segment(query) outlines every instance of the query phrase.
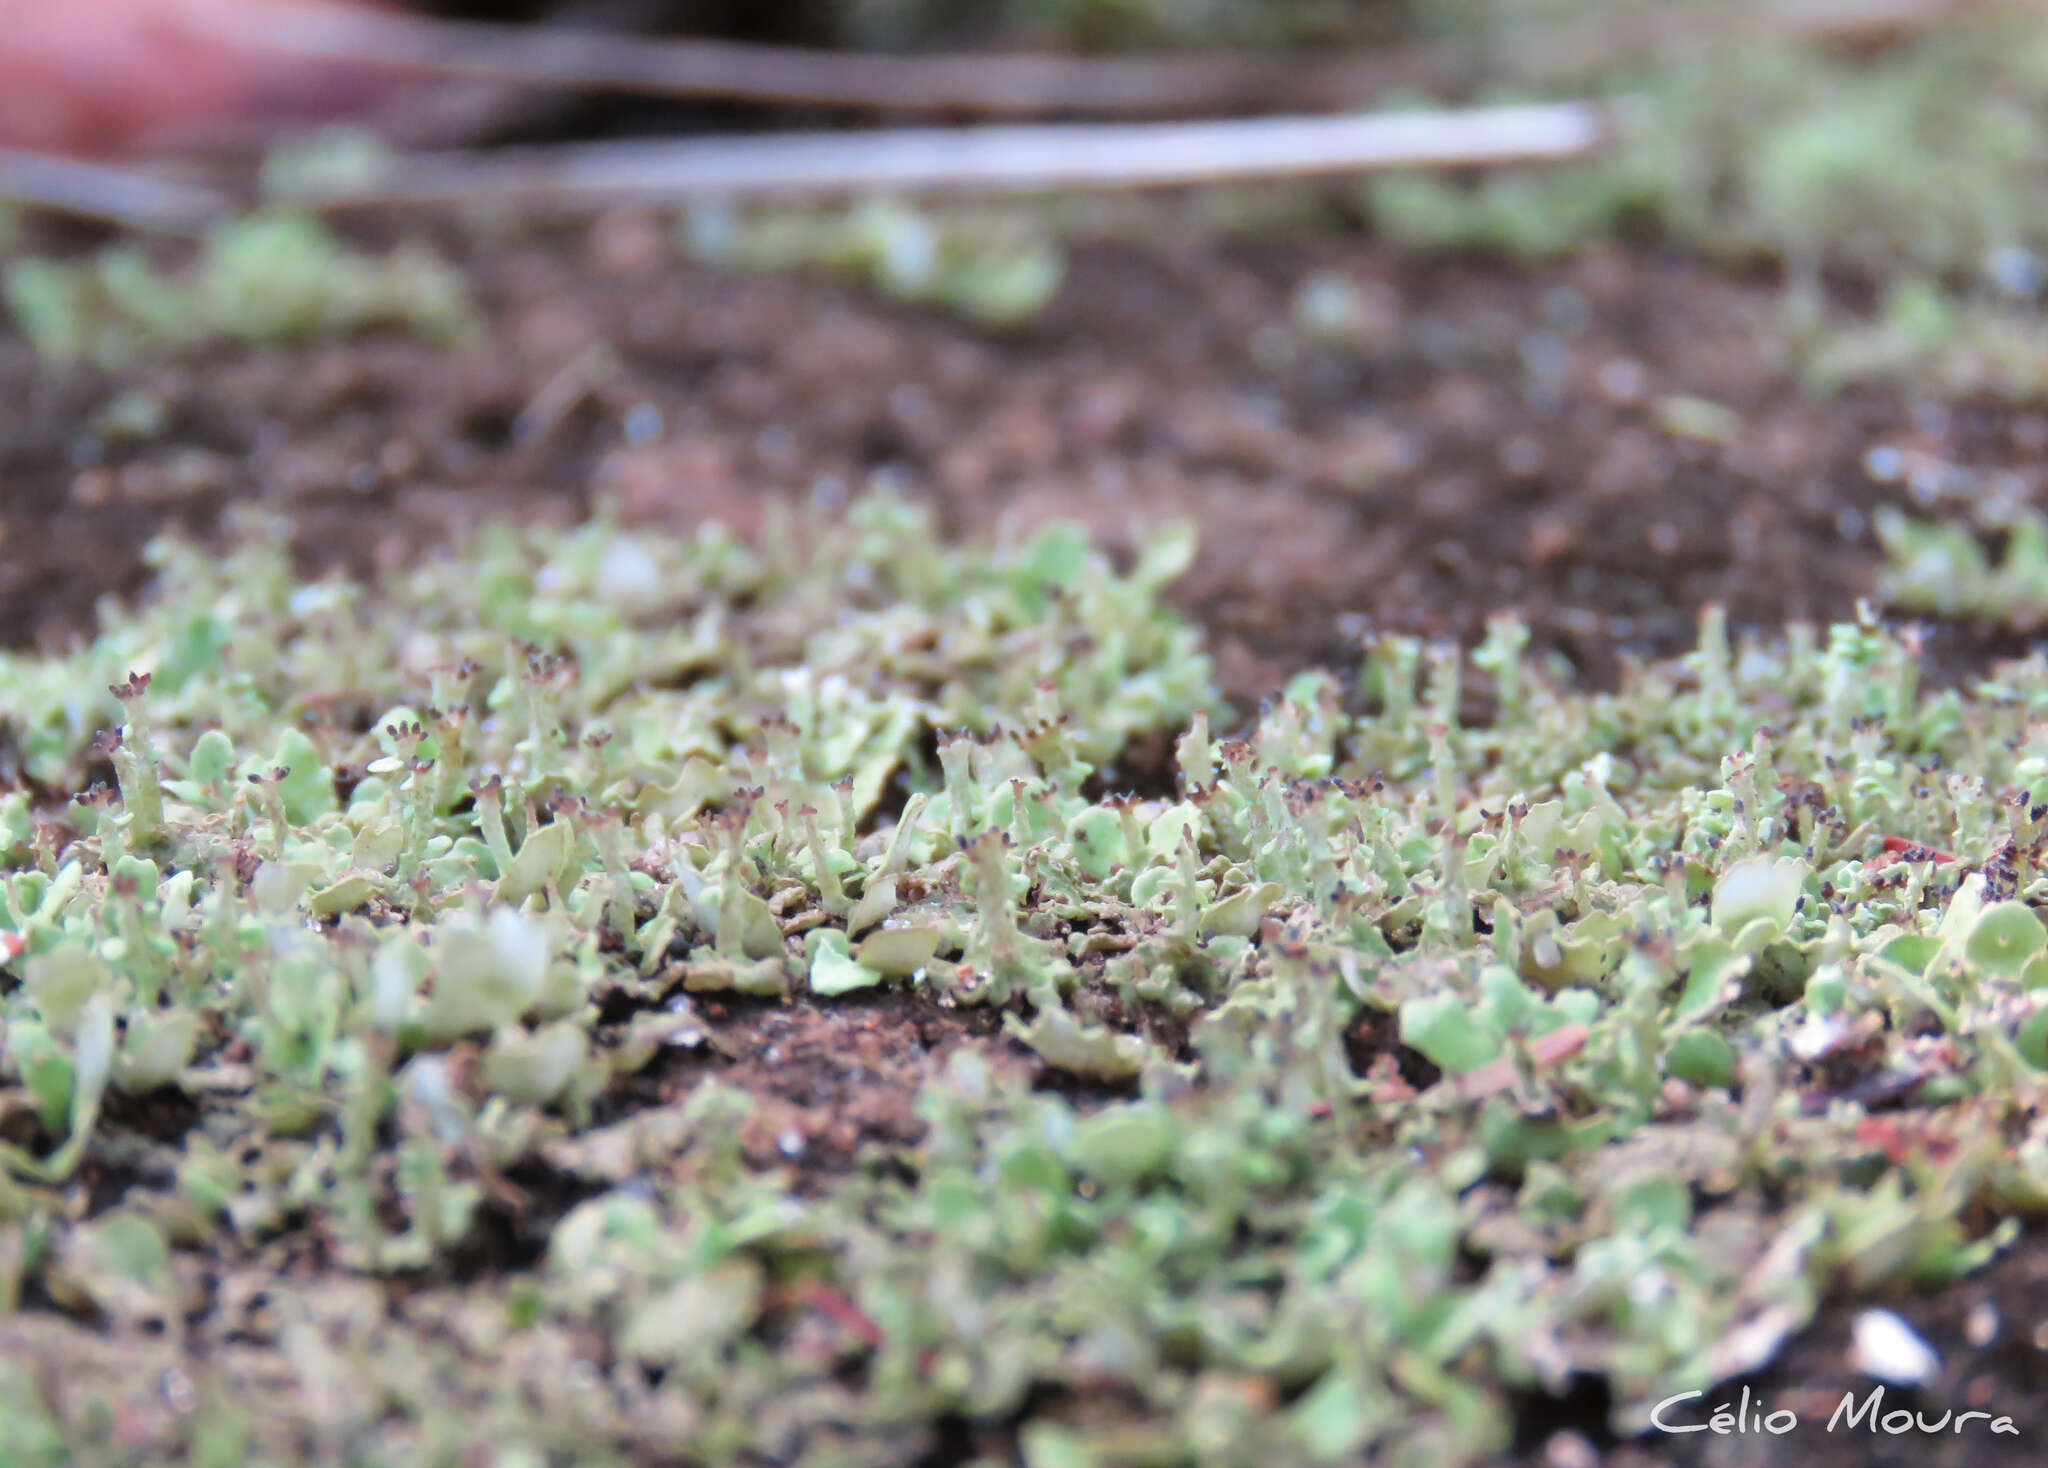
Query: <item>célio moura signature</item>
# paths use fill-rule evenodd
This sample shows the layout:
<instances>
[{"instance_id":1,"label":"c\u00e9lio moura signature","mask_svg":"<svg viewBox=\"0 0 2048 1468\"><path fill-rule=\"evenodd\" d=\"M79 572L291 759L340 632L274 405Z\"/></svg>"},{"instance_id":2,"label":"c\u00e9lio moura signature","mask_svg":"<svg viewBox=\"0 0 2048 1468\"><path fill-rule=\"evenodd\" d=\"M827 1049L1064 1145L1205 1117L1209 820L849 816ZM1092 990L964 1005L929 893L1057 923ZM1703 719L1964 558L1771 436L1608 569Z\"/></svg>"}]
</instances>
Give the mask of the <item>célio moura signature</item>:
<instances>
[{"instance_id":1,"label":"c\u00e9lio moura signature","mask_svg":"<svg viewBox=\"0 0 2048 1468\"><path fill-rule=\"evenodd\" d=\"M1825 1424L1827 1431L1864 1429L1889 1435L1959 1433L1971 1430L2001 1435L2020 1435L2011 1417L1981 1410L1943 1410L1939 1415L1903 1407L1885 1410L1885 1386L1877 1385L1859 1401L1855 1392L1845 1392ZM1705 1420L1688 1420L1685 1404L1705 1396L1704 1391L1689 1391L1664 1399L1653 1408L1650 1419L1653 1429L1667 1434L1709 1432L1721 1435L1757 1433L1784 1435L1802 1426L1801 1415L1787 1408L1766 1412L1764 1402L1752 1402L1750 1388L1744 1387L1737 1402L1720 1402Z\"/></svg>"}]
</instances>

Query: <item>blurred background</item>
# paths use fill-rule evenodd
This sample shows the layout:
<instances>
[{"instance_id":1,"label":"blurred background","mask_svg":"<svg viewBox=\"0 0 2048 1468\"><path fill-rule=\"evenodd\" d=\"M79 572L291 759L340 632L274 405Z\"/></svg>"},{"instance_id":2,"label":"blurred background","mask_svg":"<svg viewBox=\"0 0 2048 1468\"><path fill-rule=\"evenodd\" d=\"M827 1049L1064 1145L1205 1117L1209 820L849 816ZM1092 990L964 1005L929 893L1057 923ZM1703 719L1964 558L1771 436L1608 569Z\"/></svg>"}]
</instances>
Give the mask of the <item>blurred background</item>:
<instances>
[{"instance_id":1,"label":"blurred background","mask_svg":"<svg viewBox=\"0 0 2048 1468\"><path fill-rule=\"evenodd\" d=\"M421 19L916 56L938 53L1046 53L1082 57L1236 56L1264 79L1225 87L1211 74L1178 105L1155 94L1146 112L1252 110L1396 100L1467 101L1490 90L1580 84L1680 51L1695 53L1717 41L1730 52L1768 53L1782 40L1823 40L1836 54L1877 51L1957 17L2034 9L1990 0L1794 0L1778 5L1730 0L795 0L767 5L728 0L252 0L12 0L0 46L0 139L98 150L244 140L234 124L334 112L361 114L404 80L430 80L433 68L347 66L351 14L363 20L353 43L391 56L416 47L451 62L476 52L476 34L394 44L389 24L370 40L371 18L393 11ZM630 102L557 92L499 108L488 120L495 129L634 129L704 121L731 112L704 102ZM1314 70L1342 57L1358 66L1345 87L1310 78L1296 94L1274 80L1274 62L1291 58ZM320 65L275 44L280 30L312 23L329 53ZM1061 115L1058 86L1049 84L1044 115ZM487 129L480 104L466 126Z\"/></svg>"},{"instance_id":2,"label":"blurred background","mask_svg":"<svg viewBox=\"0 0 2048 1468\"><path fill-rule=\"evenodd\" d=\"M1038 49L1090 53L1181 48L1270 48L1387 43L1430 31L1467 29L1486 20L1470 2L1348 0L788 0L768 5L741 0L420 0L395 8L431 18L813 47L912 52L935 49ZM133 140L183 144L203 136L196 124L214 124L209 141L218 143L237 119L362 105L368 79L344 77L344 68L293 67L278 55L236 51L225 42L296 7L269 0L14 0L0 42L0 129L10 141L97 148L126 146ZM694 106L576 102L557 97L523 118L495 118L505 127L627 128L706 120L721 111Z\"/></svg>"},{"instance_id":3,"label":"blurred background","mask_svg":"<svg viewBox=\"0 0 2048 1468\"><path fill-rule=\"evenodd\" d=\"M2048 31L2039 0L527 0L96 0L5 0L0 77L0 390L35 407L0 424L0 517L62 551L0 560L0 611L26 637L77 626L99 590L137 585L145 537L168 522L207 532L249 500L289 510L308 557L366 565L497 511L569 517L605 500L652 521L761 523L766 500L830 506L876 481L931 498L952 530L1065 513L1128 547L1146 518L1193 517L1206 547L1180 595L1216 636L1232 687L1256 699L1306 661L1349 658L1362 622L1476 639L1494 609L1519 609L1541 647L1597 680L1634 655L1689 647L1700 605L1722 601L1739 625L1839 616L1879 592L1986 656L2048 624L2048 525L2048 370ZM594 148L633 144L635 166L744 180L757 142L811 149L816 179L866 165L902 130L1038 124L1402 116L1409 142L1500 103L1584 108L1600 132L1546 160L1476 154L1462 167L1272 169L1277 179L1151 191L793 190L765 199L652 186L628 200L577 189ZM1114 146L1141 164L1153 145L1127 132Z\"/></svg>"}]
</instances>

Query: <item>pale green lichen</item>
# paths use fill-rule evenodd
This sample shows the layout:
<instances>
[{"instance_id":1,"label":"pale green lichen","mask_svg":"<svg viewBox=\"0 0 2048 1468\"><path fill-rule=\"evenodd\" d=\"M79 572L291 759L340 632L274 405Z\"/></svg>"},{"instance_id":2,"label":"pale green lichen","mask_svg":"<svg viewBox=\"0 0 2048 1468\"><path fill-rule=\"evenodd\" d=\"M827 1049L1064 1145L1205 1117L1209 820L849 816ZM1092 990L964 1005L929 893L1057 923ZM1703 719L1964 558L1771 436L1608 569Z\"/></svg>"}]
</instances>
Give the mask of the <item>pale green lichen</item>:
<instances>
[{"instance_id":1,"label":"pale green lichen","mask_svg":"<svg viewBox=\"0 0 2048 1468\"><path fill-rule=\"evenodd\" d=\"M1630 225L1655 226L1707 253L1737 259L1770 256L1801 269L1825 263L1855 267L1887 280L1901 271L1974 278L2001 249L2048 245L2048 199L2030 175L2046 141L2038 103L2048 89L2048 52L2037 29L2020 17L1993 15L1935 27L1875 56L1835 56L1815 48L1743 41L1615 71L1595 79L1598 87L1628 99L1621 144L1599 159L1546 172L1499 172L1475 183L1420 174L1379 176L1364 186L1377 223L1400 239L1433 246L1480 245L1525 258L1546 258ZM1503 83L1514 86L1511 49Z\"/></svg>"},{"instance_id":2,"label":"pale green lichen","mask_svg":"<svg viewBox=\"0 0 2048 1468\"><path fill-rule=\"evenodd\" d=\"M1003 327L1030 320L1050 302L1065 275L1065 254L1054 230L1034 211L916 207L887 198L872 198L847 206L785 206L741 211L728 206L698 206L685 214L680 235L686 253L700 262L753 271L825 268L838 271L895 300L944 306L986 326Z\"/></svg>"},{"instance_id":3,"label":"pale green lichen","mask_svg":"<svg viewBox=\"0 0 2048 1468\"><path fill-rule=\"evenodd\" d=\"M2029 633L2048 622L2048 517L2028 507L2000 517L2004 547L1994 560L1968 522L1919 520L1888 506L1876 514L1872 525L1887 558L1879 582L1879 596L1889 605L1907 611L1953 618L1973 618Z\"/></svg>"},{"instance_id":4,"label":"pale green lichen","mask_svg":"<svg viewBox=\"0 0 2048 1468\"><path fill-rule=\"evenodd\" d=\"M1190 550L1169 534L1126 575L1066 526L987 548L944 548L916 507L869 497L828 532L755 548L714 527L680 540L599 523L547 539L501 530L368 589L297 584L261 527L226 561L166 544L154 595L71 655L0 657L0 704L37 789L0 796L0 927L21 942L1 1004L10 1122L0 1161L0 1361L31 1335L61 1374L0 1370L13 1461L116 1460L101 1398L150 1396L174 1367L193 1404L119 1419L155 1461L421 1461L451 1461L481 1434L548 1464L687 1453L694 1461L904 1462L950 1417L1070 1462L1475 1461L1508 1442L1512 1393L1603 1377L1625 1431L1659 1398L1759 1367L1831 1294L1960 1275L2048 1203L2048 1144L2031 1112L2048 1065L2048 872L2048 662L2013 663L1976 691L1923 690L1909 641L1870 621L1739 651L1711 613L1696 653L1598 695L1558 687L1503 620L1476 657L1501 694L1494 723L1460 721L1461 654L1378 635L1355 670L1305 675L1242 726L1217 702L1198 637L1157 599ZM699 1053L732 1002L826 1015L897 1006L954 1035L915 1099L927 1132L791 1178L808 1138L746 1141L769 1099L656 1058ZM1098 796L1094 777L1143 735L1176 750L1149 794ZM124 724L120 792L84 793L96 727ZM329 1264L265 1307L251 1293L301 1258ZM157 1137L136 1117L180 1095L193 1120ZM1880 1095L1908 1105L1896 1132L1866 1125ZM607 567L650 567L629 596Z\"/></svg>"},{"instance_id":5,"label":"pale green lichen","mask_svg":"<svg viewBox=\"0 0 2048 1468\"><path fill-rule=\"evenodd\" d=\"M255 344L304 341L382 328L406 331L438 344L459 341L474 329L467 289L459 274L425 247L406 244L379 257L348 247L314 218L290 213L258 212L227 221L209 233L191 264L180 270L159 269L136 245L118 242L77 263L27 256L8 261L0 273L0 291L16 323L44 359L60 365L83 362L114 368L139 357L224 339Z\"/></svg>"}]
</instances>

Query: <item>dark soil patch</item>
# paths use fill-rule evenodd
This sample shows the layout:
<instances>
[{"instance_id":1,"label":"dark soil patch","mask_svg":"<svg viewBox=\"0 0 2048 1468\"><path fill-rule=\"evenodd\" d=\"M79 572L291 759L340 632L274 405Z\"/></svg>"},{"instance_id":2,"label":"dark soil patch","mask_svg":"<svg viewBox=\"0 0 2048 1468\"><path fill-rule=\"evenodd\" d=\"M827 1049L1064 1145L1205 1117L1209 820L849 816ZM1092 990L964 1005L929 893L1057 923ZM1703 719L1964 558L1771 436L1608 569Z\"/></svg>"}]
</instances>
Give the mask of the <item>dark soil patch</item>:
<instances>
[{"instance_id":1,"label":"dark soil patch","mask_svg":"<svg viewBox=\"0 0 2048 1468\"><path fill-rule=\"evenodd\" d=\"M745 1092L755 1104L739 1131L747 1157L759 1165L793 1169L800 1185L852 1168L865 1149L900 1150L922 1141L926 1126L912 1106L918 1090L942 1071L950 1054L965 1044L980 1046L995 1065L1034 1075L1043 1064L1024 1047L1002 1037L1000 1018L993 1010L944 1008L926 996L891 989L821 1003L812 999L766 1000L726 994L696 996L692 1012L703 1022L704 1040L691 1046L664 1049L639 1074L622 1079L599 1104L599 1124L647 1107L682 1105L696 1088L711 1081Z\"/></svg>"},{"instance_id":2,"label":"dark soil patch","mask_svg":"<svg viewBox=\"0 0 2048 1468\"><path fill-rule=\"evenodd\" d=\"M157 1143L178 1143L200 1119L200 1108L193 1099L175 1087L161 1087L140 1095L117 1091L111 1092L102 1107L101 1122L112 1130L136 1132Z\"/></svg>"},{"instance_id":3,"label":"dark soil patch","mask_svg":"<svg viewBox=\"0 0 2048 1468\"><path fill-rule=\"evenodd\" d=\"M602 1192L601 1186L565 1175L537 1158L525 1158L506 1171L482 1199L469 1234L437 1264L433 1278L461 1284L533 1268L544 1259L547 1241L555 1226L573 1207Z\"/></svg>"},{"instance_id":4,"label":"dark soil patch","mask_svg":"<svg viewBox=\"0 0 2048 1468\"><path fill-rule=\"evenodd\" d=\"M712 1045L726 1064L714 1072L720 1082L744 1090L756 1103L741 1132L748 1155L764 1163L828 1171L844 1170L867 1142L897 1149L921 1141L926 1127L912 1107L918 1088L942 1070L947 1053L968 1040L968 1026L927 1002L893 994L869 1003L823 1005L810 1000L740 1006L725 998L700 1007L713 1027Z\"/></svg>"}]
</instances>

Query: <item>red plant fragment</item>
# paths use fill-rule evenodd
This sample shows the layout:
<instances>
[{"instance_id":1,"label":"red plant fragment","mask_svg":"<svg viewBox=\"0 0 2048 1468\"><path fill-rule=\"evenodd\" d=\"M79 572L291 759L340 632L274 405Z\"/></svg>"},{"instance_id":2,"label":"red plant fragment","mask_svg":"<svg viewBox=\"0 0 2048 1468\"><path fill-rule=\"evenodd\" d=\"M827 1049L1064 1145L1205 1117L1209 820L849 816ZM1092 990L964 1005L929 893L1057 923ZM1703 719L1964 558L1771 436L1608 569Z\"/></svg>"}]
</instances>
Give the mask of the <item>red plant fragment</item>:
<instances>
[{"instance_id":1,"label":"red plant fragment","mask_svg":"<svg viewBox=\"0 0 2048 1468\"><path fill-rule=\"evenodd\" d=\"M1885 836L1882 841L1882 850L1903 860L1916 863L1922 862L1951 863L1959 860L1954 854L1907 838L1896 836Z\"/></svg>"},{"instance_id":2,"label":"red plant fragment","mask_svg":"<svg viewBox=\"0 0 2048 1468\"><path fill-rule=\"evenodd\" d=\"M795 1287L795 1297L818 1310L871 1346L879 1346L884 1338L883 1330L877 1322L844 1294L814 1277L804 1280Z\"/></svg>"},{"instance_id":3,"label":"red plant fragment","mask_svg":"<svg viewBox=\"0 0 2048 1468\"><path fill-rule=\"evenodd\" d=\"M1582 1024L1571 1024L1537 1038L1529 1044L1530 1061L1539 1069L1550 1069L1580 1052L1588 1040L1588 1028ZM1513 1057L1502 1057L1457 1078L1455 1083L1459 1091L1469 1097L1485 1097L1511 1088L1519 1076Z\"/></svg>"},{"instance_id":4,"label":"red plant fragment","mask_svg":"<svg viewBox=\"0 0 2048 1468\"><path fill-rule=\"evenodd\" d=\"M1455 1078L1447 1078L1438 1085L1453 1087L1459 1095L1472 1099L1480 1099L1510 1089L1519 1077L1514 1057L1502 1057ZM1534 1039L1528 1046L1530 1060L1537 1069L1550 1069L1579 1053L1585 1046L1589 1033L1586 1025L1573 1023ZM1383 1083L1371 1093L1371 1099L1382 1103L1407 1099L1416 1093L1397 1077L1390 1083Z\"/></svg>"},{"instance_id":5,"label":"red plant fragment","mask_svg":"<svg viewBox=\"0 0 2048 1468\"><path fill-rule=\"evenodd\" d=\"M1935 1127L1925 1113L1902 1113L1893 1115L1866 1116L1856 1126L1854 1137L1858 1143L1876 1148L1894 1165L1902 1165L1917 1155L1941 1164L1953 1156L1956 1146L1953 1136Z\"/></svg>"},{"instance_id":6,"label":"red plant fragment","mask_svg":"<svg viewBox=\"0 0 2048 1468\"><path fill-rule=\"evenodd\" d=\"M116 156L232 137L269 123L349 114L390 85L390 76L371 77L362 67L282 56L229 38L278 4L276 0L6 0L0 7L0 146L86 156ZM374 0L341 0L340 12Z\"/></svg>"}]
</instances>

